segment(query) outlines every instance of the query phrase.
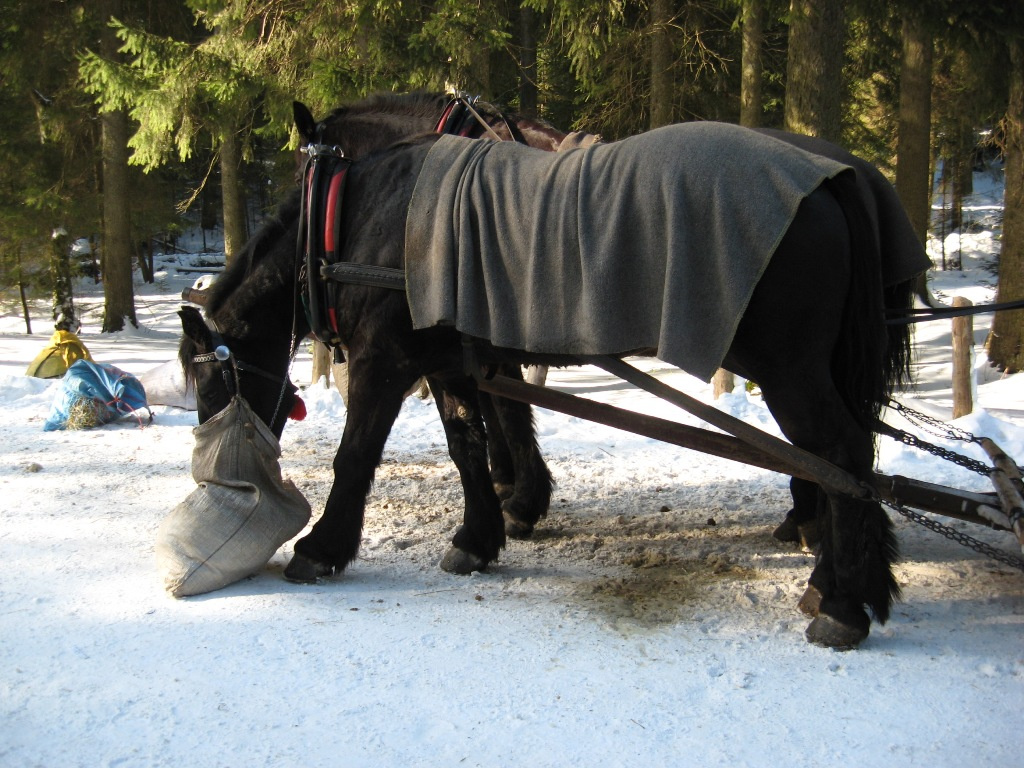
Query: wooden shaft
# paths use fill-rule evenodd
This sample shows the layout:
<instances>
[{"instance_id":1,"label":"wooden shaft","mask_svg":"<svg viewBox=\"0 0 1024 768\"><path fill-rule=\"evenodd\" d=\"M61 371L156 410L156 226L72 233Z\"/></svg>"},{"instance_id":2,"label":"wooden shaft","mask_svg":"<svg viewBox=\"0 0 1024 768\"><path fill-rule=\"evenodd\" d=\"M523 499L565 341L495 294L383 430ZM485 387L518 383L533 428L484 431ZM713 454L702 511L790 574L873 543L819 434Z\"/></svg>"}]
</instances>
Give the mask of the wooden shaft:
<instances>
[{"instance_id":1,"label":"wooden shaft","mask_svg":"<svg viewBox=\"0 0 1024 768\"><path fill-rule=\"evenodd\" d=\"M501 376L478 380L478 388L492 394L527 403L627 431L664 442L716 456L813 481L815 477L795 466L761 451L734 437L635 412Z\"/></svg>"},{"instance_id":2,"label":"wooden shaft","mask_svg":"<svg viewBox=\"0 0 1024 768\"><path fill-rule=\"evenodd\" d=\"M1019 492L1024 493L1024 483L1021 472L1015 462L990 438L984 437L979 440L980 445L986 452L997 468L1002 470Z\"/></svg>"},{"instance_id":3,"label":"wooden shaft","mask_svg":"<svg viewBox=\"0 0 1024 768\"><path fill-rule=\"evenodd\" d=\"M895 503L1000 530L1008 530L998 497L994 494L984 494L953 489L898 475L890 476L878 473L875 477L874 484L882 498Z\"/></svg>"},{"instance_id":4,"label":"wooden shaft","mask_svg":"<svg viewBox=\"0 0 1024 768\"><path fill-rule=\"evenodd\" d=\"M1002 504L1003 509L1009 520L1013 531L1024 552L1024 496L1022 496L1022 480L1021 473L1015 462L990 438L981 438L980 443L993 462L995 466L990 478Z\"/></svg>"},{"instance_id":5,"label":"wooden shaft","mask_svg":"<svg viewBox=\"0 0 1024 768\"><path fill-rule=\"evenodd\" d=\"M860 481L851 474L817 456L792 445L669 386L616 358L602 357L591 362L607 371L685 410L712 425L737 437L764 452L802 470L823 487L857 498L863 498L868 494Z\"/></svg>"},{"instance_id":6,"label":"wooden shaft","mask_svg":"<svg viewBox=\"0 0 1024 768\"><path fill-rule=\"evenodd\" d=\"M685 448L815 482L816 478L808 471L770 455L735 437L646 415L502 376L477 378L480 390L496 395L595 422ZM997 529L1005 527L989 517L1000 518L998 500L995 496L956 490L903 477L876 473L871 481L882 499ZM992 510L988 518L983 513Z\"/></svg>"}]
</instances>

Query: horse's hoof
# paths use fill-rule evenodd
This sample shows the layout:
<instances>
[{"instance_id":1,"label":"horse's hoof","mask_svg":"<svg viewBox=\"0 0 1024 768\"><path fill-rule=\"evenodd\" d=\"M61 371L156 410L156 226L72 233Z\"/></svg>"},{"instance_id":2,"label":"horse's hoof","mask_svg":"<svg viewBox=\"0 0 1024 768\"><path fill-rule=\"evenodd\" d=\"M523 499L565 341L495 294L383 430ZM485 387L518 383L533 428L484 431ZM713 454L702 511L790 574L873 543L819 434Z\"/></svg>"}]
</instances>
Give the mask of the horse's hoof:
<instances>
[{"instance_id":1,"label":"horse's hoof","mask_svg":"<svg viewBox=\"0 0 1024 768\"><path fill-rule=\"evenodd\" d=\"M309 584L316 583L318 578L334 574L334 566L319 562L298 553L295 553L284 571L284 577L289 581L297 583Z\"/></svg>"},{"instance_id":2,"label":"horse's hoof","mask_svg":"<svg viewBox=\"0 0 1024 768\"><path fill-rule=\"evenodd\" d=\"M817 616L809 625L805 632L805 637L810 643L840 651L853 650L868 636L869 630L867 626L853 626L845 624L830 616L822 613Z\"/></svg>"},{"instance_id":3,"label":"horse's hoof","mask_svg":"<svg viewBox=\"0 0 1024 768\"><path fill-rule=\"evenodd\" d=\"M805 551L812 551L820 541L817 522L812 520L808 522L798 524L792 517L787 517L773 532L773 537L780 542L799 544Z\"/></svg>"},{"instance_id":4,"label":"horse's hoof","mask_svg":"<svg viewBox=\"0 0 1024 768\"><path fill-rule=\"evenodd\" d=\"M809 552L814 551L821 541L818 524L816 520L812 520L798 525L799 543L804 550Z\"/></svg>"},{"instance_id":5,"label":"horse's hoof","mask_svg":"<svg viewBox=\"0 0 1024 768\"><path fill-rule=\"evenodd\" d=\"M783 521L773 532L773 537L780 542L787 543L800 543L799 526L792 518L787 516Z\"/></svg>"},{"instance_id":6,"label":"horse's hoof","mask_svg":"<svg viewBox=\"0 0 1024 768\"><path fill-rule=\"evenodd\" d=\"M534 525L520 520L512 516L507 511L503 513L505 533L508 538L523 540L531 538L534 529Z\"/></svg>"},{"instance_id":7,"label":"horse's hoof","mask_svg":"<svg viewBox=\"0 0 1024 768\"><path fill-rule=\"evenodd\" d=\"M486 568L487 562L480 557L452 545L444 556L439 565L445 572L462 575L467 575L475 571L481 571Z\"/></svg>"},{"instance_id":8,"label":"horse's hoof","mask_svg":"<svg viewBox=\"0 0 1024 768\"><path fill-rule=\"evenodd\" d=\"M514 483L510 483L494 482L493 484L495 492L501 502L512 497L515 492L515 487Z\"/></svg>"},{"instance_id":9,"label":"horse's hoof","mask_svg":"<svg viewBox=\"0 0 1024 768\"><path fill-rule=\"evenodd\" d=\"M812 585L808 585L798 604L799 610L804 614L811 617L818 617L820 607L822 600L822 595L820 591Z\"/></svg>"}]
</instances>

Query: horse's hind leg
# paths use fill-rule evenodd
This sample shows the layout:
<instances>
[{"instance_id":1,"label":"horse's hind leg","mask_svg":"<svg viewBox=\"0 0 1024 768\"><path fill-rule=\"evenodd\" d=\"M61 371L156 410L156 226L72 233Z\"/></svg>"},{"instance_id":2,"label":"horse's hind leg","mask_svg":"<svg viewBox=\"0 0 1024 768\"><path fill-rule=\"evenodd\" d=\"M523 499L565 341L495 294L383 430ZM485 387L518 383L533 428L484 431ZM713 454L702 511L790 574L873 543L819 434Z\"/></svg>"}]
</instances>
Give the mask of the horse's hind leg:
<instances>
[{"instance_id":1,"label":"horse's hind leg","mask_svg":"<svg viewBox=\"0 0 1024 768\"><path fill-rule=\"evenodd\" d=\"M488 449L491 461L491 475L502 502L506 536L523 540L531 535L538 520L547 515L552 487L552 478L541 454L536 438L531 407L524 403L480 393L480 400L487 428ZM521 379L521 369L517 366L503 366L505 375ZM511 484L502 491L499 478Z\"/></svg>"},{"instance_id":2,"label":"horse's hind leg","mask_svg":"<svg viewBox=\"0 0 1024 768\"><path fill-rule=\"evenodd\" d=\"M827 492L828 503L822 505L820 549L816 566L809 580L808 590L801 602L801 609L815 616L806 633L811 642L838 648L854 647L868 636L870 621L865 605L882 624L887 620L892 602L899 591L891 570L896 553L895 539L890 521L876 501L855 499L839 493ZM805 391L791 381L781 390L774 390L762 381L761 385L768 405L786 436L796 445L823 458L859 478L868 478L873 464L872 436L860 428L846 409L838 393L828 387Z\"/></svg>"},{"instance_id":3,"label":"horse's hind leg","mask_svg":"<svg viewBox=\"0 0 1024 768\"><path fill-rule=\"evenodd\" d=\"M851 407L871 408L869 403L847 402L839 386L854 392L867 387L870 375L882 361L884 339L861 338L859 342L853 334L872 332L873 315L857 319L850 314L860 306L836 304L852 293L859 265L852 254L848 228L839 225L845 217L831 196L820 190L803 201L797 216L764 273L738 329L727 364L735 364L760 384L767 404L784 434L793 444L828 461L865 482L870 479L874 461L873 437L867 427L868 417L857 418ZM839 648L854 647L868 635L870 620L866 607L884 624L899 590L891 570L897 552L891 524L877 501L853 498L829 491L827 504L820 504L820 551L801 609L816 614L806 633L811 642Z\"/></svg>"},{"instance_id":4,"label":"horse's hind leg","mask_svg":"<svg viewBox=\"0 0 1024 768\"><path fill-rule=\"evenodd\" d=\"M498 497L491 482L488 464L486 433L480 410L480 402L475 384L470 378L443 379L428 378L447 438L449 453L459 471L465 498L464 521L454 536L452 545L441 561L441 567L448 572L464 574L483 569L497 557L506 541Z\"/></svg>"}]
</instances>

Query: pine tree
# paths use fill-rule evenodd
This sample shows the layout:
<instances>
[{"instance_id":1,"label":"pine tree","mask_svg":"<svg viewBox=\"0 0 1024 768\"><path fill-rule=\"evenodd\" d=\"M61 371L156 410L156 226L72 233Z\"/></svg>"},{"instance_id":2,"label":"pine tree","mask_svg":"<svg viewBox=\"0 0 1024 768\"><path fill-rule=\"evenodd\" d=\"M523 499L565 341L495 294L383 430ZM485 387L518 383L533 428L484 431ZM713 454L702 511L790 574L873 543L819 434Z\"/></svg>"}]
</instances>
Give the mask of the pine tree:
<instances>
[{"instance_id":1,"label":"pine tree","mask_svg":"<svg viewBox=\"0 0 1024 768\"><path fill-rule=\"evenodd\" d=\"M149 172L176 158L180 162L188 161L206 138L219 151L224 212L226 256L230 259L246 239L244 209L244 190L237 180L265 81L249 68L253 61L247 40L249 33L240 22L244 3L202 3L197 1L190 4L206 27L187 27L177 24L176 37L157 34L119 21L113 24L121 44L119 52L131 60L127 63L89 52L82 59L82 71L88 89L96 95L101 111L107 114L125 110L138 127L127 143L132 152L129 161Z\"/></svg>"},{"instance_id":2,"label":"pine tree","mask_svg":"<svg viewBox=\"0 0 1024 768\"><path fill-rule=\"evenodd\" d=\"M1024 299L1024 42L1019 35L1008 40L1010 72L1009 104L1002 123L1005 160L1005 191L1003 233L999 266L999 278L996 302L1006 302ZM996 313L988 342L988 354L993 365L1010 373L1024 371L1024 310Z\"/></svg>"},{"instance_id":3,"label":"pine tree","mask_svg":"<svg viewBox=\"0 0 1024 768\"><path fill-rule=\"evenodd\" d=\"M96 138L91 112L77 88L75 54L92 30L89 17L81 7L58 4L41 15L35 5L5 0L0 5L0 179L0 286L15 288L29 326L28 296L54 295L54 318L71 316L72 308L64 270L69 253L60 252L58 266L56 245L68 245L67 236L55 242L53 232L78 233L92 231L98 212L94 157Z\"/></svg>"}]
</instances>

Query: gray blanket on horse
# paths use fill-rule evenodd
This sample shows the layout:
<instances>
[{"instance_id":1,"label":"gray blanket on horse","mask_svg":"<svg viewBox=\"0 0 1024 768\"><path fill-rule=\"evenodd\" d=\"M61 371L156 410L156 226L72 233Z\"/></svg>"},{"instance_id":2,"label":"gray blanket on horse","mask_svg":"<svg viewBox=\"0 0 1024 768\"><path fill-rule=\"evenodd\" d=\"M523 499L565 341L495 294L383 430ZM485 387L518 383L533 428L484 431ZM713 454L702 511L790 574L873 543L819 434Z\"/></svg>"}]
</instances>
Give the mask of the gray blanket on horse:
<instances>
[{"instance_id":1,"label":"gray blanket on horse","mask_svg":"<svg viewBox=\"0 0 1024 768\"><path fill-rule=\"evenodd\" d=\"M415 328L447 325L500 346L533 352L573 354L617 354L651 348L663 360L707 381L721 364L756 285L803 199L827 179L849 167L733 125L703 122L670 126L617 142L551 154L512 143L441 137L428 153L414 191L406 222L406 265L408 298Z\"/></svg>"}]
</instances>

